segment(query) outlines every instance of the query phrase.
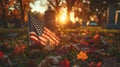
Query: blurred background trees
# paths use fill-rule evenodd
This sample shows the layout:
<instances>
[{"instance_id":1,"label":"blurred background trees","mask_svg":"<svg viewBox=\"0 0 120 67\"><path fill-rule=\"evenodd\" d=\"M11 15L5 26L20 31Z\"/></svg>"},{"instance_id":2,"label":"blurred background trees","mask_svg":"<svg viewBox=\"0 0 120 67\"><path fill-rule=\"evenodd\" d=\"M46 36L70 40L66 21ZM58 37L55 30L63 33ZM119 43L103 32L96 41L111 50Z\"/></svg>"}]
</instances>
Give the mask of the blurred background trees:
<instances>
[{"instance_id":1,"label":"blurred background trees","mask_svg":"<svg viewBox=\"0 0 120 67\"><path fill-rule=\"evenodd\" d=\"M114 0L116 1L110 0L43 0L45 1L39 0L0 0L0 25L1 23L3 27L7 28L10 24L11 27L12 25L19 28L20 27L22 26L20 25L25 23L23 22L27 22L27 12L32 10L32 9L36 7L31 8L30 4L36 5L34 4L38 4L33 2L38 1L39 1L39 6L42 6L46 8L46 6L51 6L52 8L56 13L56 18L57 22L59 22L63 24L66 24L61 21L66 21L69 27L70 26L72 25L69 23L73 22L71 23L79 22L80 24L84 22L87 23L89 21L93 20L97 22L102 26L106 20L107 8L112 5L112 4L117 3L120 1L118 0ZM43 4L43 2L46 2L46 4ZM93 18L94 16L94 20Z\"/></svg>"},{"instance_id":2,"label":"blurred background trees","mask_svg":"<svg viewBox=\"0 0 120 67\"><path fill-rule=\"evenodd\" d=\"M9 24L13 23L15 26L16 27L21 27L21 23L26 22L26 17L25 19L26 15L25 16L26 12L30 10L29 3L34 1L32 0L1 0L0 3L0 12L1 18L0 19L3 26L3 27L7 28Z\"/></svg>"}]
</instances>

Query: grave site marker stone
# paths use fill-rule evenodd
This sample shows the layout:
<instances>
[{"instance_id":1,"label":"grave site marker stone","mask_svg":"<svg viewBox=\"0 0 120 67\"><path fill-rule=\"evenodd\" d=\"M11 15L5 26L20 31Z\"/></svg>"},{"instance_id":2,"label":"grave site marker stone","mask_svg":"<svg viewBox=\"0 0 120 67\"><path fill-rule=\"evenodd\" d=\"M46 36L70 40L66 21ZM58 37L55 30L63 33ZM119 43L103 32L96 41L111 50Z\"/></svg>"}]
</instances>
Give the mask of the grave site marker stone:
<instances>
[{"instance_id":1,"label":"grave site marker stone","mask_svg":"<svg viewBox=\"0 0 120 67\"><path fill-rule=\"evenodd\" d=\"M106 27L106 28L111 29L120 29L120 10L116 10L118 9L113 5L109 7L107 13L108 11L108 23Z\"/></svg>"}]
</instances>

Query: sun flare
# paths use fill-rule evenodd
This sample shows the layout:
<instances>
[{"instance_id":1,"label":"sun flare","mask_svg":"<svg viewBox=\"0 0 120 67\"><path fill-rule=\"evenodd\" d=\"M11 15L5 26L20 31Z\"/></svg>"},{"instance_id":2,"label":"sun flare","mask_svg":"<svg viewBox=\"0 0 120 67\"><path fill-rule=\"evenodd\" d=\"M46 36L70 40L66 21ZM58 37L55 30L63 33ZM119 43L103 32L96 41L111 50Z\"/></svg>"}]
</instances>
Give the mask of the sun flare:
<instances>
[{"instance_id":1,"label":"sun flare","mask_svg":"<svg viewBox=\"0 0 120 67\"><path fill-rule=\"evenodd\" d=\"M58 20L60 24L65 24L67 21L67 8L61 8L60 12L58 16Z\"/></svg>"},{"instance_id":2,"label":"sun flare","mask_svg":"<svg viewBox=\"0 0 120 67\"><path fill-rule=\"evenodd\" d=\"M70 12L70 20L74 23L75 23L75 19L76 20L74 16L76 14L74 12Z\"/></svg>"}]
</instances>

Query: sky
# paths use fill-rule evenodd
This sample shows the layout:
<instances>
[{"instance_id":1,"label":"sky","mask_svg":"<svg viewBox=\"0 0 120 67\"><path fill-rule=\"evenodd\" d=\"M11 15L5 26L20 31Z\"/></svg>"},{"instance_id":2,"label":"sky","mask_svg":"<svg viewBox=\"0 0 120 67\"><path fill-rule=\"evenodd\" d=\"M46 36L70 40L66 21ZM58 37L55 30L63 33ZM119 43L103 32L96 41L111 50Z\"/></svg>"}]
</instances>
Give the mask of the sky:
<instances>
[{"instance_id":1,"label":"sky","mask_svg":"<svg viewBox=\"0 0 120 67\"><path fill-rule=\"evenodd\" d=\"M37 0L33 3L30 3L30 7L33 9L30 11L34 12L36 12L34 11L39 12L44 14L45 10L46 11L48 7L47 8L48 4L47 0Z\"/></svg>"}]
</instances>

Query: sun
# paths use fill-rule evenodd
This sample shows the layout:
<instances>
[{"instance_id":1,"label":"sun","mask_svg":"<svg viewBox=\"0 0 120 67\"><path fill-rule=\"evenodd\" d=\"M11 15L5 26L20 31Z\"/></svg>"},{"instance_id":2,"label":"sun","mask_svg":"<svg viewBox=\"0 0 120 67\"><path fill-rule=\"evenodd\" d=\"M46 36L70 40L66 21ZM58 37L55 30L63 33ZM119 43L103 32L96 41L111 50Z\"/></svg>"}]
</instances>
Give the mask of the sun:
<instances>
[{"instance_id":1,"label":"sun","mask_svg":"<svg viewBox=\"0 0 120 67\"><path fill-rule=\"evenodd\" d=\"M65 7L61 8L59 13L58 16L58 22L61 24L66 24L67 20L67 9L68 8Z\"/></svg>"}]
</instances>

